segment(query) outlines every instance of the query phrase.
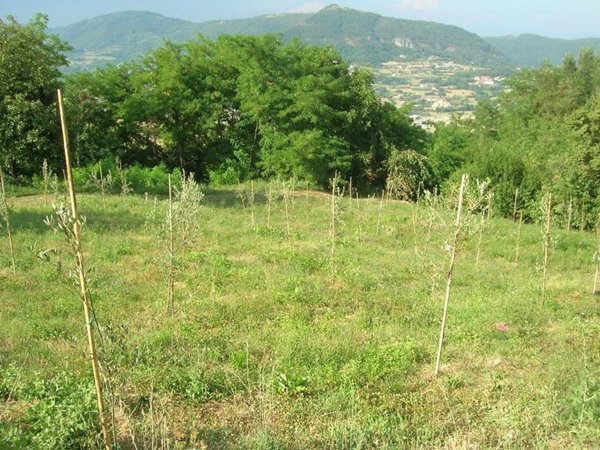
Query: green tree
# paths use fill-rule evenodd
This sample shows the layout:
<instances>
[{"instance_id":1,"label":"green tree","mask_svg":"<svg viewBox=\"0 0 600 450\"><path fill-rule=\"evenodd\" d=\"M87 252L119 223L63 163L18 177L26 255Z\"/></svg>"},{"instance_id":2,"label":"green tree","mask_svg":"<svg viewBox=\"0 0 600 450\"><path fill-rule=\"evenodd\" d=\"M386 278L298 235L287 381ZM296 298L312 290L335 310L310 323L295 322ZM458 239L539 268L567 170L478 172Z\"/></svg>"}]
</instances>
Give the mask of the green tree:
<instances>
[{"instance_id":1,"label":"green tree","mask_svg":"<svg viewBox=\"0 0 600 450\"><path fill-rule=\"evenodd\" d=\"M572 130L574 141L572 149L562 161L562 165L564 174L560 181L558 188L562 188L563 197L574 198L579 206L583 206L588 213L588 217L596 218L600 203L600 95L596 95L587 105L574 112L568 119L568 124Z\"/></svg>"},{"instance_id":2,"label":"green tree","mask_svg":"<svg viewBox=\"0 0 600 450\"><path fill-rule=\"evenodd\" d=\"M14 17L8 16L5 21L0 19L0 118L0 164L14 177L30 175L39 170L45 157L56 166L59 153L59 133L55 109L56 90L59 86L60 67L68 65L64 53L71 48L56 36L47 33L48 16L38 14L26 25L19 24Z\"/></svg>"},{"instance_id":3,"label":"green tree","mask_svg":"<svg viewBox=\"0 0 600 450\"><path fill-rule=\"evenodd\" d=\"M406 111L380 101L373 89L373 77L370 72L351 68L332 47L317 48L294 40L286 44L276 35L260 36L221 36L214 42L202 38L178 44L168 42L136 63L68 77L69 105L75 118L74 129L77 156L85 163L91 159L117 155L126 163L154 164L164 162L171 167L178 166L200 178L233 179L262 176L297 177L325 187L336 171L346 178L354 177L355 185L367 189L376 185L383 186L387 171L384 163L394 150L422 149L426 139L423 131L413 126Z\"/></svg>"},{"instance_id":4,"label":"green tree","mask_svg":"<svg viewBox=\"0 0 600 450\"><path fill-rule=\"evenodd\" d=\"M436 125L434 137L427 153L433 174L433 181L435 185L439 186L461 167L470 160L470 155L468 154L469 134L464 125L459 122L453 122L447 125L441 124Z\"/></svg>"}]
</instances>

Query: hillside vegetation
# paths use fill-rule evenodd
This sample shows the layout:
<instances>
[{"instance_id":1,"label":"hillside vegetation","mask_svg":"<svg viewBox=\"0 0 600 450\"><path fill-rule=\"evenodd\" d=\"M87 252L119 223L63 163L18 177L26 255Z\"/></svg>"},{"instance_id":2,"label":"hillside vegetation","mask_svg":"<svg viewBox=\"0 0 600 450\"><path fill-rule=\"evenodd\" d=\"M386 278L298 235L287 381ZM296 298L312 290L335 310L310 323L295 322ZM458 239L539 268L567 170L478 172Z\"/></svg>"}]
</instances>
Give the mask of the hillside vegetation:
<instances>
[{"instance_id":1,"label":"hillside vegetation","mask_svg":"<svg viewBox=\"0 0 600 450\"><path fill-rule=\"evenodd\" d=\"M508 57L512 62L521 67L538 67L545 61L555 65L561 64L564 58L567 54L578 55L582 49L589 49L600 52L600 38L576 39L571 40L552 38L529 34L522 34L517 36L511 36L489 37L484 38L488 43Z\"/></svg>"},{"instance_id":2,"label":"hillside vegetation","mask_svg":"<svg viewBox=\"0 0 600 450\"><path fill-rule=\"evenodd\" d=\"M78 22L68 26L55 29L54 32L73 47L73 51L69 53L70 65L70 70L90 70L111 63L113 64L132 60L163 44L164 40L180 41L193 38L198 31L197 24L190 22L165 17L155 13L139 11L126 11L118 13L101 16Z\"/></svg>"}]
</instances>

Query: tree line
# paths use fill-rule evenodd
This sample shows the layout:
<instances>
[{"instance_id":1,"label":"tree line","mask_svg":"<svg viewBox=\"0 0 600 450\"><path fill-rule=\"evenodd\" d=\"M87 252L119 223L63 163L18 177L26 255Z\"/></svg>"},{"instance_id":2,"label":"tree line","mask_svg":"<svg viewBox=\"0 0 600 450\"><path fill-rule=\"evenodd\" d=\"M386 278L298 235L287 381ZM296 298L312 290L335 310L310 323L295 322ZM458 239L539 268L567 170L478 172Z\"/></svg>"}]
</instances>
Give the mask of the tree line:
<instances>
[{"instance_id":1,"label":"tree line","mask_svg":"<svg viewBox=\"0 0 600 450\"><path fill-rule=\"evenodd\" d=\"M433 170L434 183L443 183L450 178L456 180L462 171L481 179L489 179L494 188L496 209L506 216L510 216L516 207L524 211L526 216L533 220L539 212L539 201L545 192L553 195L556 212L565 222L569 218L582 228L588 228L597 222L599 210L600 168L600 59L592 50L583 49L577 59L567 54L561 66L555 66L545 63L538 69L522 70L508 80L506 91L495 101L480 102L472 119L465 120L457 119L445 126L438 126L427 155Z\"/></svg>"},{"instance_id":2,"label":"tree line","mask_svg":"<svg viewBox=\"0 0 600 450\"><path fill-rule=\"evenodd\" d=\"M325 189L336 172L365 193L392 187L400 197L415 199L420 189L443 189L466 172L477 178L489 180L495 191L495 209L508 217L517 207L534 220L537 202L545 192L552 192L559 208L574 214L582 227L590 226L596 219L600 176L600 58L590 50L583 50L577 59L567 55L561 65L522 70L508 80L506 91L493 101L479 102L473 118L455 118L450 124L437 124L435 133L429 135L410 121L408 108L398 108L376 96L373 76L368 70L350 65L334 48L310 46L294 39L285 44L278 35L248 36L222 36L213 41L198 36L195 40L179 43L168 42L139 60L84 73L63 76L59 70L67 64L68 45L46 31L47 17L39 15L23 26L10 17L0 23L0 163L13 180L25 179L40 171L43 159L60 168L60 139L55 108L55 89L61 86L65 90L72 145L77 166L85 166L102 160L118 158L125 165L154 166L160 164L194 174L200 182L233 183L255 178L294 177Z\"/></svg>"},{"instance_id":3,"label":"tree line","mask_svg":"<svg viewBox=\"0 0 600 450\"><path fill-rule=\"evenodd\" d=\"M45 117L22 125L21 130L47 129L48 139L36 144L35 151L14 152L14 148L33 148L27 134L11 135L3 129L3 164L13 176L29 176L39 168L46 153L56 153L57 141L51 139L57 121L51 117L54 88L64 83L72 144L77 165L85 165L101 159L118 157L124 164L155 165L161 163L195 174L201 180L238 181L255 177L296 177L324 188L335 172L355 180L355 185L366 189L383 184L386 176L384 163L393 152L409 149L423 151L426 139L425 133L412 125L406 110L400 110L378 98L373 89L373 77L369 71L349 66L333 48L305 45L296 40L284 44L277 35L255 36L223 36L214 41L203 38L181 43L168 42L139 61L108 67L89 73L79 73L60 79L57 69L66 62L61 59L35 60L35 65L44 63L52 68L42 104L47 107ZM38 16L35 21L21 28L22 39L37 39L37 46L52 44L51 53L58 56L67 47L53 38L51 42L41 29L45 18ZM17 80L30 78L33 91L37 80L24 73L12 75L1 101L4 107L20 88ZM24 122L28 113L26 108L15 108ZM8 54L5 58L21 57L24 63L31 55ZM2 26L19 28L13 20ZM38 72L37 67L30 67L29 72ZM20 47L15 53L27 51Z\"/></svg>"}]
</instances>

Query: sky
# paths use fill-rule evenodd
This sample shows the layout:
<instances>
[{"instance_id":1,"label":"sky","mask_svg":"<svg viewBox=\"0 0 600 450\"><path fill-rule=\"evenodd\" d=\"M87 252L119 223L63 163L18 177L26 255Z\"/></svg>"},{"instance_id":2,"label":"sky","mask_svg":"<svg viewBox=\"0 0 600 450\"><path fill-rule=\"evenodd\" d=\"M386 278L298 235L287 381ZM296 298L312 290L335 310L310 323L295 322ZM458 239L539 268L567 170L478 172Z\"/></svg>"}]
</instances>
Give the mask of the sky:
<instances>
[{"instance_id":1,"label":"sky","mask_svg":"<svg viewBox=\"0 0 600 450\"><path fill-rule=\"evenodd\" d=\"M525 33L537 34L550 37L571 38L600 37L600 2L596 0L392 0L371 1L367 0L216 0L12 0L0 0L0 18L10 15L14 16L21 22L26 22L34 13L41 12L49 15L49 27L64 26L81 20L108 13L129 10L152 11L166 16L196 22L254 17L259 15L292 12L314 12L332 3L351 8L372 12L391 17L433 21L458 26L483 36L515 35Z\"/></svg>"}]
</instances>

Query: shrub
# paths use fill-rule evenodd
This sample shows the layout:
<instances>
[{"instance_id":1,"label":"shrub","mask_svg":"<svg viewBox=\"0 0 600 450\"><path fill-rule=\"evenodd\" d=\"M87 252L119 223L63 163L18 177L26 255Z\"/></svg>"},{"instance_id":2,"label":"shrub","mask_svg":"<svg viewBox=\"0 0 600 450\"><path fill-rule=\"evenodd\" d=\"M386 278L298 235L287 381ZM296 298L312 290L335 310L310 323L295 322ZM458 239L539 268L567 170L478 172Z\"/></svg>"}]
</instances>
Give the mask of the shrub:
<instances>
[{"instance_id":1,"label":"shrub","mask_svg":"<svg viewBox=\"0 0 600 450\"><path fill-rule=\"evenodd\" d=\"M402 200L417 200L419 189L431 179L431 171L427 157L424 156L413 150L407 150L401 151L394 149L386 162L386 166L388 174L386 181L386 190L393 196Z\"/></svg>"},{"instance_id":2,"label":"shrub","mask_svg":"<svg viewBox=\"0 0 600 450\"><path fill-rule=\"evenodd\" d=\"M209 172L209 184L217 186L222 186L235 185L241 183L241 175L240 170L236 167L230 164L223 164L217 169Z\"/></svg>"}]
</instances>

